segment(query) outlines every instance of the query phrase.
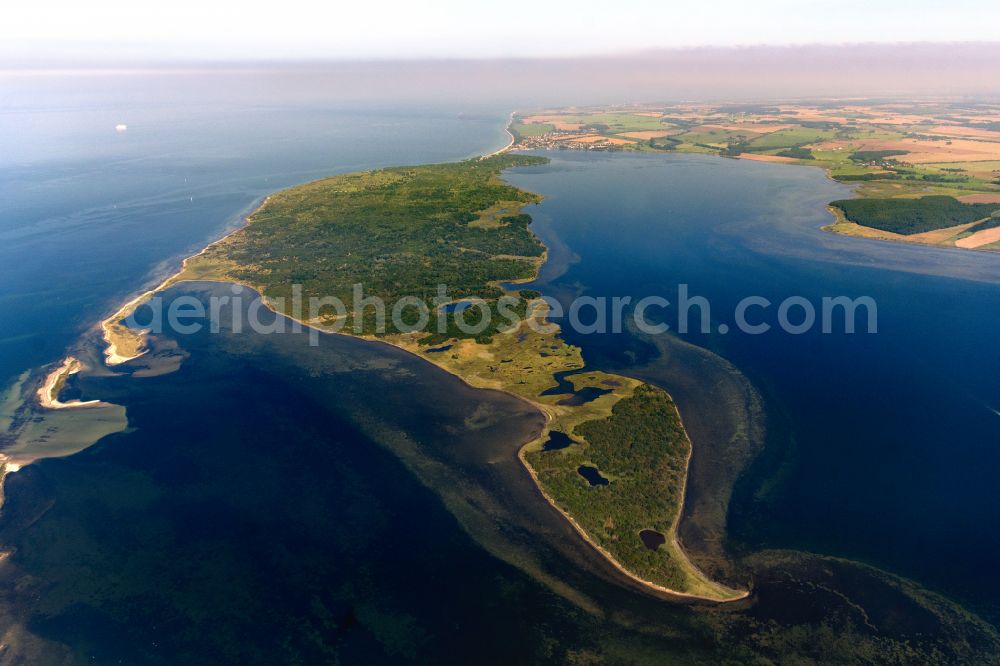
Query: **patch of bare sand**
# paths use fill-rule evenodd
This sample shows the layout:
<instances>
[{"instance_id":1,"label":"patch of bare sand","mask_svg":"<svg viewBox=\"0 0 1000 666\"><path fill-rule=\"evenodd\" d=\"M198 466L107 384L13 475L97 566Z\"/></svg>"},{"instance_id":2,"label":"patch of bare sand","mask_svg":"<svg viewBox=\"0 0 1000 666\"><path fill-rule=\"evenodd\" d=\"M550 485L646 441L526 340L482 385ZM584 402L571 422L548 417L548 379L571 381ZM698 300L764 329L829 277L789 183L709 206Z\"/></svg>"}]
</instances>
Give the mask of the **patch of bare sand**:
<instances>
[{"instance_id":1,"label":"patch of bare sand","mask_svg":"<svg viewBox=\"0 0 1000 666\"><path fill-rule=\"evenodd\" d=\"M65 402L59 401L58 396L60 389L68 377L78 373L82 368L81 363L74 357L70 356L65 359L62 365L51 372L47 377L42 387L38 389L37 394L40 405L47 409L65 409L87 407L101 407L108 405L98 400L82 401L75 399Z\"/></svg>"},{"instance_id":2,"label":"patch of bare sand","mask_svg":"<svg viewBox=\"0 0 1000 666\"><path fill-rule=\"evenodd\" d=\"M965 238L960 239L955 242L956 246L961 248L972 249L993 243L1000 242L1000 227L983 230L975 233Z\"/></svg>"},{"instance_id":3,"label":"patch of bare sand","mask_svg":"<svg viewBox=\"0 0 1000 666\"><path fill-rule=\"evenodd\" d=\"M794 158L772 155L753 153L744 153L740 155L740 159L745 159L753 161L780 163L795 163L799 161Z\"/></svg>"},{"instance_id":4,"label":"patch of bare sand","mask_svg":"<svg viewBox=\"0 0 1000 666\"><path fill-rule=\"evenodd\" d=\"M965 195L958 197L958 200L964 203L1000 203L1000 193L993 194L985 193L975 194Z\"/></svg>"}]
</instances>

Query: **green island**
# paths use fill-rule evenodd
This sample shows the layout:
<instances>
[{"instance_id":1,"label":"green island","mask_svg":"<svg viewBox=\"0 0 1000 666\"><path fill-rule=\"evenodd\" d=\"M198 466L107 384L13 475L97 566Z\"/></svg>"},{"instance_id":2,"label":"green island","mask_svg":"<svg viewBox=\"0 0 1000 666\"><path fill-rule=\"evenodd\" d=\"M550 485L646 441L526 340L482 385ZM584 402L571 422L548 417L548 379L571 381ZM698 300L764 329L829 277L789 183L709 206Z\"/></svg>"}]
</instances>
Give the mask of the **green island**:
<instances>
[{"instance_id":1,"label":"green island","mask_svg":"<svg viewBox=\"0 0 1000 666\"><path fill-rule=\"evenodd\" d=\"M579 533L625 574L660 592L716 601L740 600L748 593L712 581L687 558L677 538L691 445L674 404L665 391L630 378L585 370L580 348L564 343L556 326L546 320L547 307L535 292L507 289L501 284L531 280L545 259L545 248L529 229L531 219L521 208L541 198L503 182L502 170L545 163L542 158L504 154L456 163L394 168L335 176L282 191L270 197L240 229L185 261L182 270L155 290L131 302L104 323L105 338L117 355L108 354L109 364L143 353L143 336L120 323L151 294L182 280L233 281L256 289L273 309L319 329L382 340L418 355L475 386L506 391L533 403L548 419L541 435L521 449L519 457L550 503L563 513ZM327 310L305 317L288 306L293 284L301 285L302 298L335 296L349 303L356 283L364 284L365 296L378 296L390 304L403 297L420 300L437 315L436 285L445 284L452 300L474 299L483 306L450 312L446 332L434 331L436 316L421 329L416 305L403 311L405 324L377 331L373 306L359 317ZM486 331L468 334L465 329L483 315L482 308L495 315ZM568 399L589 388L591 400ZM502 316L504 311L519 315L515 324ZM555 392L566 381L575 391Z\"/></svg>"}]
</instances>

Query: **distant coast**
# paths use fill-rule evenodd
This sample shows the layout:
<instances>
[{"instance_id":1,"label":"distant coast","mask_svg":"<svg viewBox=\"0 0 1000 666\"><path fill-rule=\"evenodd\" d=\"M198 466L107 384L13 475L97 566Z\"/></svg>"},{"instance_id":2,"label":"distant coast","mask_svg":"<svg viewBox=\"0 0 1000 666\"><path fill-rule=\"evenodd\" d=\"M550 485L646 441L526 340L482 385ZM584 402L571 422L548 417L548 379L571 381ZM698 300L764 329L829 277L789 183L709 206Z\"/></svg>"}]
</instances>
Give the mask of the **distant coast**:
<instances>
[{"instance_id":1,"label":"distant coast","mask_svg":"<svg viewBox=\"0 0 1000 666\"><path fill-rule=\"evenodd\" d=\"M516 112L512 112L509 117L504 129L504 130L509 137L509 142L504 146L493 152L483 156L479 159L488 159L495 156L500 155L510 150L515 144L516 138L511 129L513 123L516 116Z\"/></svg>"},{"instance_id":2,"label":"distant coast","mask_svg":"<svg viewBox=\"0 0 1000 666\"><path fill-rule=\"evenodd\" d=\"M544 109L516 116L510 130L517 138L514 148L537 149L702 153L763 162L823 168L831 180L856 186L856 196L865 206L854 206L850 213L831 208L836 220L822 230L871 239L982 251L1000 251L1000 124L1000 104L968 104L961 100L896 103L877 100L827 100L822 103L780 102L745 104L684 103L669 105L628 105ZM927 198L922 224L910 225L915 212L905 208L906 201Z\"/></svg>"}]
</instances>

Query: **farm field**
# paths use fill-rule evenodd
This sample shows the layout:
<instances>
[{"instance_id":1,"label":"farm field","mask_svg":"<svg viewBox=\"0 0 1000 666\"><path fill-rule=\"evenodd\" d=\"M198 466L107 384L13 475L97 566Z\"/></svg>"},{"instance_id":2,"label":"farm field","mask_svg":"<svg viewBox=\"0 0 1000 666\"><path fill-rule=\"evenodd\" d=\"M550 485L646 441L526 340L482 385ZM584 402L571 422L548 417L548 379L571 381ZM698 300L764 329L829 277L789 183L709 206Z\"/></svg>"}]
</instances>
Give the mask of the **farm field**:
<instances>
[{"instance_id":1,"label":"farm field","mask_svg":"<svg viewBox=\"0 0 1000 666\"><path fill-rule=\"evenodd\" d=\"M777 163L823 167L832 179L855 184L858 198L875 200L950 197L950 207L933 206L919 225L920 233L902 233L865 224L864 220L839 219L825 229L845 234L974 249L996 250L995 230L970 241L967 232L957 228L953 234L942 231L956 225L948 215L934 216L943 210L962 211L961 205L1000 203L1000 108L981 104L965 106L960 102L893 103L852 100L822 100L810 103L738 105L676 104L557 109L515 114L511 126L516 149L559 149L654 152L691 152Z\"/></svg>"}]
</instances>

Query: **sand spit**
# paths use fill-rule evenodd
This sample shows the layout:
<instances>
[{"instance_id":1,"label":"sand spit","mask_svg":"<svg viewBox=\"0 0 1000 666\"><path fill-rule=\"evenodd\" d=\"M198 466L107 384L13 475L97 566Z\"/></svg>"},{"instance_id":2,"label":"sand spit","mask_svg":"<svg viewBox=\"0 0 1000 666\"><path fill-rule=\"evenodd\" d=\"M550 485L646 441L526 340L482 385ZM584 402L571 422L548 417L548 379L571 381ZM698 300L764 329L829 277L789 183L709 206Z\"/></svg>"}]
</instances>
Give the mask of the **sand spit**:
<instances>
[{"instance_id":1,"label":"sand spit","mask_svg":"<svg viewBox=\"0 0 1000 666\"><path fill-rule=\"evenodd\" d=\"M69 377L81 371L83 365L74 357L70 356L63 360L63 364L51 372L47 377L41 388L37 392L39 402L42 407L48 409L65 409L107 406L107 403L97 400L84 401L72 400L65 402L59 401L58 394Z\"/></svg>"}]
</instances>

